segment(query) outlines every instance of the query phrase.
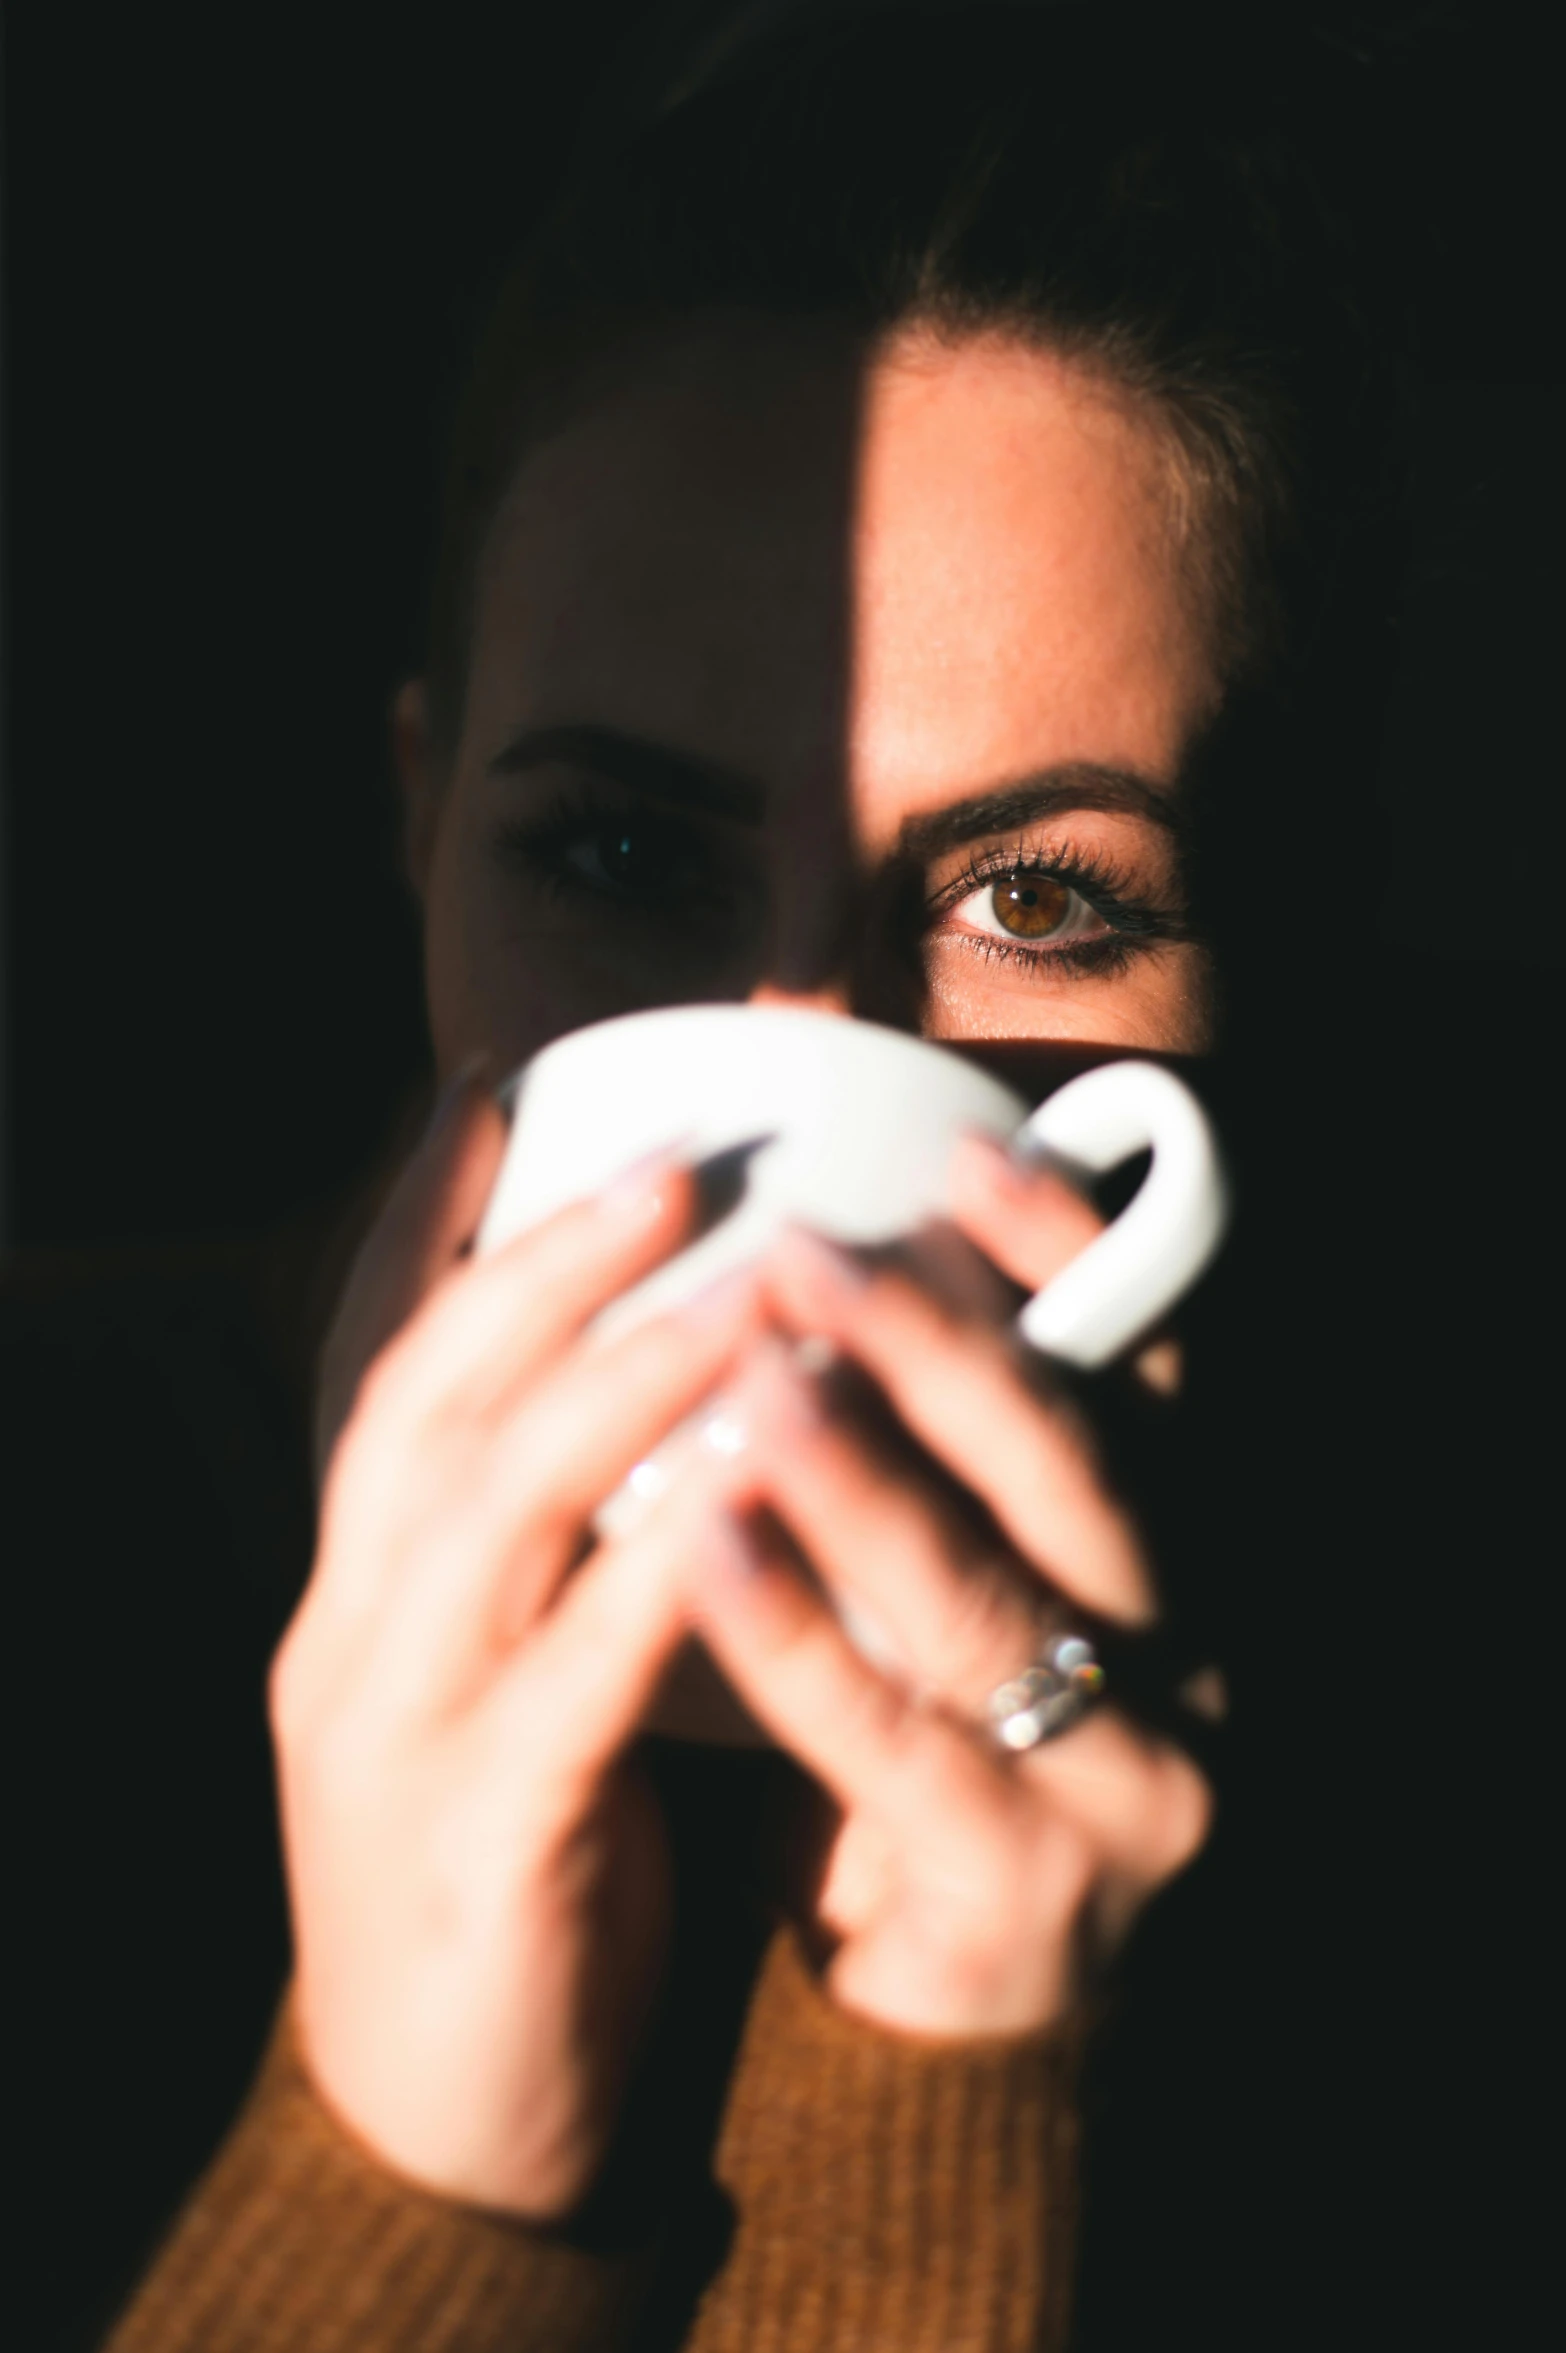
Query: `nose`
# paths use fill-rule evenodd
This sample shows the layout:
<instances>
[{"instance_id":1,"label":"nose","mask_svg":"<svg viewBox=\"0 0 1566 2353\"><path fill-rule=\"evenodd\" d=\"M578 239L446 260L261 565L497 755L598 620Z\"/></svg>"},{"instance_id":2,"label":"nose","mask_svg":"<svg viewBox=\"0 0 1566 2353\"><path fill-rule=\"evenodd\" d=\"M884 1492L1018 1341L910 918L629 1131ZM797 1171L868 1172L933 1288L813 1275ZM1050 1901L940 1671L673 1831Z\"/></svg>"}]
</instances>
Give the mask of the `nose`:
<instances>
[{"instance_id":1,"label":"nose","mask_svg":"<svg viewBox=\"0 0 1566 2353\"><path fill-rule=\"evenodd\" d=\"M751 991L748 1001L751 1005L790 1010L800 1010L851 1018L852 1010L846 985L824 986L808 990L791 990L768 983L761 983Z\"/></svg>"}]
</instances>

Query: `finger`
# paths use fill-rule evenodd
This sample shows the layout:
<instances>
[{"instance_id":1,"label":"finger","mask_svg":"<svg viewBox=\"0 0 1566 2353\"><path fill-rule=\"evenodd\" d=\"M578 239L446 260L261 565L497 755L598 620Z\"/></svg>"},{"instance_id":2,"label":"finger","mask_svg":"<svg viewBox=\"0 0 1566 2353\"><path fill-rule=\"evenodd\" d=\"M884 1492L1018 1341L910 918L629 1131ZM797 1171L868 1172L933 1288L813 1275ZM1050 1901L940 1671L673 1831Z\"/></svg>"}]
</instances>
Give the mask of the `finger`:
<instances>
[{"instance_id":1,"label":"finger","mask_svg":"<svg viewBox=\"0 0 1566 2353\"><path fill-rule=\"evenodd\" d=\"M933 1801L949 1811L955 1794L992 1801L997 1780L1025 1791L1035 1810L1042 1798L1050 1818L1075 1830L1098 1863L1144 1887L1156 1886L1190 1861L1209 1833L1213 1812L1211 1785L1179 1748L1145 1733L1109 1706L1095 1709L1068 1732L1019 1758L987 1755L980 1726L966 1733L933 1718L856 1656L821 1599L742 1530L739 1546L729 1541L693 1589L692 1615L701 1633L749 1706L845 1805L871 1803L884 1820L923 1836L931 1830Z\"/></svg>"},{"instance_id":2,"label":"finger","mask_svg":"<svg viewBox=\"0 0 1566 2353\"><path fill-rule=\"evenodd\" d=\"M950 1175L953 1220L1008 1276L1028 1290L1039 1291L1104 1229L1105 1219L1060 1176L1048 1167L1029 1168L989 1135L973 1134L961 1138L954 1150ZM1178 1343L1167 1335L1150 1340L1131 1360L1133 1374L1144 1387L1164 1397L1178 1393L1184 1366Z\"/></svg>"},{"instance_id":3,"label":"finger","mask_svg":"<svg viewBox=\"0 0 1566 2353\"><path fill-rule=\"evenodd\" d=\"M936 1696L970 1726L983 1726L988 1695L1033 1655L1038 1624L1025 1590L1003 1560L982 1554L940 1499L884 1459L864 1434L825 1409L821 1391L779 1350L754 1359L727 1412L747 1429L748 1493L765 1498L832 1593L867 1609L925 1695ZM1108 1866L1135 1885L1151 1887L1184 1865L1207 1834L1211 1795L1204 1777L1181 1751L1140 1731L1115 1712L1100 1708L1065 1737L1029 1752L1023 1767Z\"/></svg>"},{"instance_id":4,"label":"finger","mask_svg":"<svg viewBox=\"0 0 1566 2353\"><path fill-rule=\"evenodd\" d=\"M950 1744L931 1746L924 1733L933 1720L853 1654L818 1597L751 1543L745 1551L728 1548L719 1573L693 1604L698 1621L749 1705L844 1801L861 1802L878 1790L880 1807L919 1829L924 1799L909 1800L908 1751L922 1752L948 1806L954 1766L960 1782L974 1778ZM995 1758L1046 1804L1051 1820L1070 1827L1097 1865L1138 1889L1152 1889L1186 1866L1207 1838L1213 1814L1212 1786L1183 1750L1142 1730L1111 1706L1099 1706L1063 1735L1017 1757ZM981 1592L973 1617L952 1626L955 1641L966 1647L967 1669L938 1668L932 1680L943 1698L955 1699L969 1738L953 1735L962 1749L988 1740L983 1708L990 1690L1026 1656L1030 1620L1003 1584ZM932 1570L928 1632L939 1641L942 1609L961 1596L932 1548L909 1562L909 1584ZM790 1529L808 1514L794 1508L810 1479L799 1457L790 1463L788 1508L772 1505ZM901 1629L920 1612L902 1610L892 1591L896 1570L873 1596L888 1621ZM855 1509L847 1484L827 1499L833 1508ZM759 1408L753 1420L759 1454L766 1449ZM812 1567L821 1566L824 1547L808 1549ZM900 1533L918 1542L917 1531L906 1521ZM1005 1661L992 1675L985 1657Z\"/></svg>"},{"instance_id":5,"label":"finger","mask_svg":"<svg viewBox=\"0 0 1566 2353\"><path fill-rule=\"evenodd\" d=\"M537 1376L608 1302L666 1258L685 1238L695 1212L695 1187L689 1172L670 1160L655 1159L636 1166L599 1194L569 1206L482 1259L471 1260L431 1295L386 1351L376 1369L377 1409L408 1435L435 1414L469 1420L504 1410L514 1392Z\"/></svg>"},{"instance_id":6,"label":"finger","mask_svg":"<svg viewBox=\"0 0 1566 2353\"><path fill-rule=\"evenodd\" d=\"M606 1494L721 1381L754 1319L754 1289L742 1275L676 1311L636 1328L602 1350L579 1350L555 1376L520 1401L502 1424L454 1459L447 1484L428 1504L428 1527L404 1575L384 1595L374 1671L388 1708L440 1714L467 1705L532 1630L581 1556L589 1519Z\"/></svg>"},{"instance_id":7,"label":"finger","mask_svg":"<svg viewBox=\"0 0 1566 2353\"><path fill-rule=\"evenodd\" d=\"M987 1695L1034 1656L1038 1637L1037 1589L1027 1568L1007 1561L998 1543L985 1544L933 1485L890 1456L780 1348L762 1343L724 1407L731 1430L744 1432L744 1499L764 1500L793 1536L838 1605L847 1605L851 1634L872 1634L872 1664L882 1652L917 1692L942 1699L970 1721L980 1719Z\"/></svg>"},{"instance_id":8,"label":"finger","mask_svg":"<svg viewBox=\"0 0 1566 2353\"><path fill-rule=\"evenodd\" d=\"M1106 1869L1142 1891L1158 1887L1188 1865L1210 1835L1214 1811L1213 1788L1194 1762L1177 1747L1143 1731L1111 1706L1101 1706L1056 1740L1045 1742L1019 1759L1021 1773L1058 1819L1073 1825Z\"/></svg>"},{"instance_id":9,"label":"finger","mask_svg":"<svg viewBox=\"0 0 1566 2353\"><path fill-rule=\"evenodd\" d=\"M692 1585L691 1619L721 1669L751 1713L846 1807L866 1808L896 1836L930 1843L973 1827L988 1809L1011 1804L1000 1756L992 1760L963 1731L927 1710L870 1666L852 1647L831 1610L780 1558L763 1548L751 1527L735 1519L731 1537Z\"/></svg>"},{"instance_id":10,"label":"finger","mask_svg":"<svg viewBox=\"0 0 1566 2353\"><path fill-rule=\"evenodd\" d=\"M732 1523L694 1483L666 1497L625 1538L601 1547L562 1593L558 1605L496 1681L482 1702L482 1716L522 1783L553 1792L562 1813L580 1808L649 1712L671 1657L690 1629L688 1598L694 1576L720 1569L734 1540Z\"/></svg>"},{"instance_id":11,"label":"finger","mask_svg":"<svg viewBox=\"0 0 1566 2353\"><path fill-rule=\"evenodd\" d=\"M603 1262L635 1269L677 1222L682 1208L665 1200L662 1176L650 1168L637 1182L652 1189L637 1200L575 1205L535 1236L519 1239L511 1267L496 1263L478 1309L460 1300L461 1329L430 1321L399 1339L366 1380L359 1413L344 1435L324 1499L317 1567L304 1604L322 1639L359 1649L366 1627L419 1572L417 1565L428 1552L451 1595L494 1578L496 1545L545 1585L556 1576L581 1533L566 1502L547 1508L549 1474L559 1436L560 1400L530 1426L528 1373L565 1319L561 1290L574 1283L577 1306L603 1283ZM692 1358L688 1379L698 1385L719 1378L735 1342L723 1320L725 1298L736 1331L754 1311L741 1284L690 1302L682 1315L646 1327L640 1353L670 1352L669 1327L686 1332ZM617 1344L583 1356L594 1370L571 1391L590 1439L619 1408ZM544 1281L554 1283L554 1330L515 1293L528 1243L545 1247L554 1232L566 1267L545 1269ZM626 1423L633 1447L650 1420L659 1434L696 1401L676 1377L666 1426L652 1407ZM605 1494L621 1474L612 1440L596 1458L605 1462ZM491 1357L472 1360L483 1337L492 1339ZM528 1507L535 1497L546 1504L541 1527ZM608 1223L608 1239L594 1230L595 1219Z\"/></svg>"},{"instance_id":12,"label":"finger","mask_svg":"<svg viewBox=\"0 0 1566 2353\"><path fill-rule=\"evenodd\" d=\"M1028 1168L989 1135L972 1134L961 1137L953 1151L949 1177L953 1220L1015 1282L1032 1291L1042 1287L1104 1229L1105 1220L1060 1175L1046 1167Z\"/></svg>"},{"instance_id":13,"label":"finger","mask_svg":"<svg viewBox=\"0 0 1566 2353\"><path fill-rule=\"evenodd\" d=\"M785 1323L838 1345L871 1374L910 1432L985 1504L1018 1552L1067 1596L1099 1615L1133 1626L1149 1624L1156 1613L1151 1573L1131 1518L1103 1488L1086 1434L1058 1403L1042 1399L1024 1377L1015 1345L1003 1331L937 1301L895 1269L871 1272L818 1237L794 1228L780 1240L766 1262L763 1295Z\"/></svg>"}]
</instances>

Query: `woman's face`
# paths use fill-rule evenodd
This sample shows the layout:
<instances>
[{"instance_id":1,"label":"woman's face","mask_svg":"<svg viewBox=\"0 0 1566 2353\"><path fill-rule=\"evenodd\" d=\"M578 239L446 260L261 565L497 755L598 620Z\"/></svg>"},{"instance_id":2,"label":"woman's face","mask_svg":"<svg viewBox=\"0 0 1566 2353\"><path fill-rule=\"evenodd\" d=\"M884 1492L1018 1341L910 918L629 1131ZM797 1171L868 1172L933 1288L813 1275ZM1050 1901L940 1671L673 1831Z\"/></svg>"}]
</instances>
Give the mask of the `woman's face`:
<instances>
[{"instance_id":1,"label":"woman's face","mask_svg":"<svg viewBox=\"0 0 1566 2353\"><path fill-rule=\"evenodd\" d=\"M507 1071L560 1032L628 1010L693 999L789 999L896 1023L954 1042L1201 1052L1210 1033L1209 963L1181 923L1181 773L1216 696L1169 519L1158 448L1149 430L1069 363L993 339L945 349L906 341L868 367L827 331L765 321L707 327L628 371L624 385L527 456L493 530L480 585L464 727L452 772L437 776L421 737L417 689L398 699L398 751L408 803L410 865L425 907L428 999L440 1072L484 1046Z\"/></svg>"}]
</instances>

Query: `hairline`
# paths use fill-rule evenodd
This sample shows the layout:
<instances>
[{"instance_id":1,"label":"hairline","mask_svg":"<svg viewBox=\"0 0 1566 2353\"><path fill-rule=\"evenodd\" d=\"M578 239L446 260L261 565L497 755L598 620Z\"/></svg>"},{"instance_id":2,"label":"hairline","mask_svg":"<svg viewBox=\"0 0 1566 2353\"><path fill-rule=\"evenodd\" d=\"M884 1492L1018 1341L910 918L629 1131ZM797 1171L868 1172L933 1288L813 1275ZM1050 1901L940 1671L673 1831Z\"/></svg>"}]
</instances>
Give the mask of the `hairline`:
<instances>
[{"instance_id":1,"label":"hairline","mask_svg":"<svg viewBox=\"0 0 1566 2353\"><path fill-rule=\"evenodd\" d=\"M460 748L479 615L497 545L527 467L543 452L635 390L638 368L734 331L836 333L861 352L863 366L919 369L965 347L1000 346L1055 359L1126 423L1155 461L1149 469L1169 553L1196 608L1191 617L1221 699L1237 664L1223 610L1221 527L1214 509L1222 493L1198 460L1168 392L1135 382L1091 334L1020 309L958 317L956 305L935 295L882 322L869 323L843 308L717 303L686 307L612 305L539 326L563 328L523 381L516 426L506 439L508 465L469 541L461 598L461 660L448 739L433 747L447 776Z\"/></svg>"}]
</instances>

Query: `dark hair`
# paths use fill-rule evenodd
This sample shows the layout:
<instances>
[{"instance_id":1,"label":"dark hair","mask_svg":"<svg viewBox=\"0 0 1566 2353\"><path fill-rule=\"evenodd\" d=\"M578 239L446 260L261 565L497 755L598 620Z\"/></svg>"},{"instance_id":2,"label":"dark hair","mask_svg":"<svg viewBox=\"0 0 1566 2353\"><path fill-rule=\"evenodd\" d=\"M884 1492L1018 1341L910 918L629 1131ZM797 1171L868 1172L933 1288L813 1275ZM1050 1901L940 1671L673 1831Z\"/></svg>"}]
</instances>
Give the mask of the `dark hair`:
<instances>
[{"instance_id":1,"label":"dark hair","mask_svg":"<svg viewBox=\"0 0 1566 2353\"><path fill-rule=\"evenodd\" d=\"M1388 509L1386 395L1353 239L1308 162L1298 125L1339 62L1266 48L1240 59L1232 32L1206 39L1169 9L885 5L817 13L747 44L639 122L584 141L576 168L499 295L452 436L426 669L434 746L449 756L460 733L477 566L495 510L525 449L626 366L636 343L708 313L741 310L834 317L868 341L916 324L943 338L1000 330L1086 364L1160 427L1189 526L1184 535L1225 685L1282 691L1369 577L1351 553Z\"/></svg>"}]
</instances>

